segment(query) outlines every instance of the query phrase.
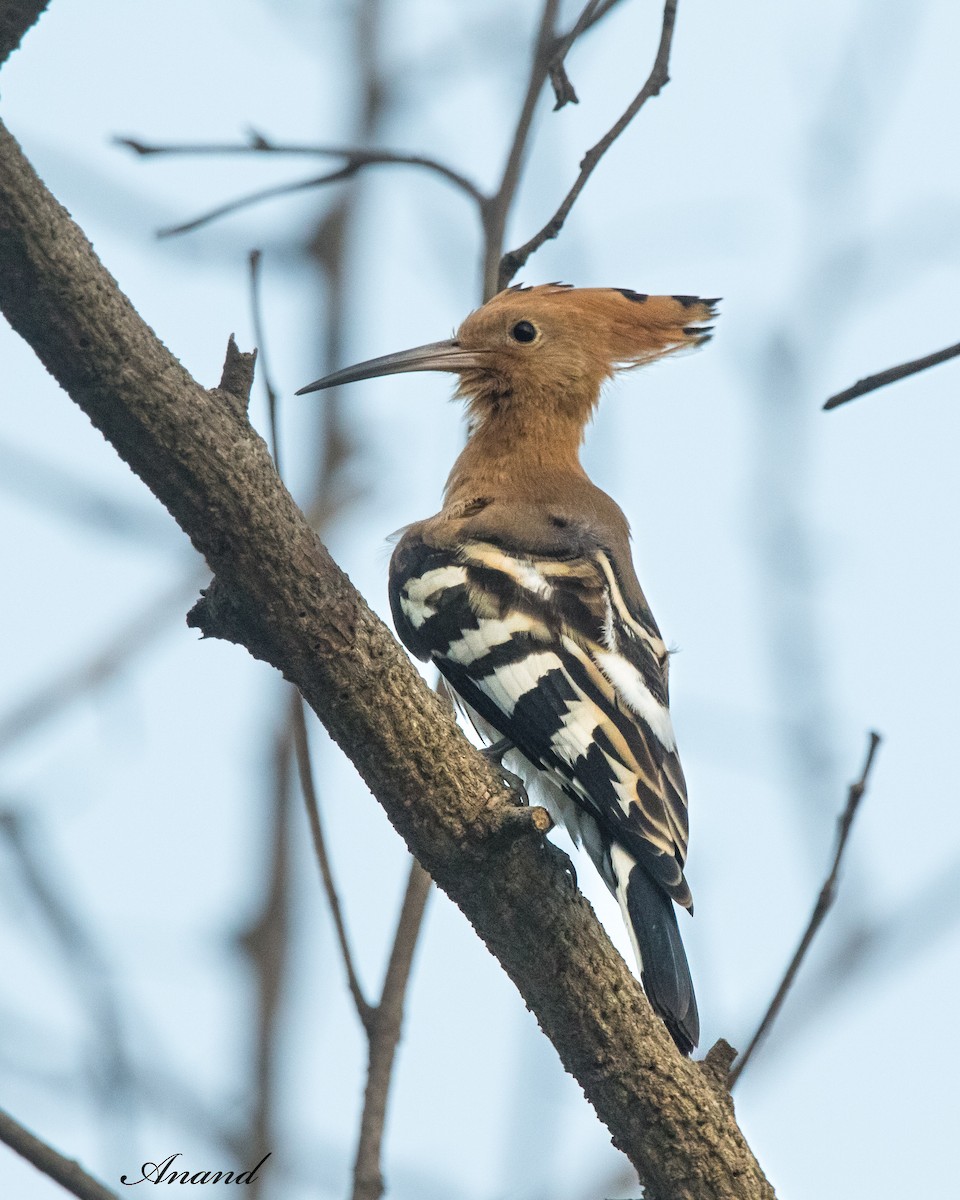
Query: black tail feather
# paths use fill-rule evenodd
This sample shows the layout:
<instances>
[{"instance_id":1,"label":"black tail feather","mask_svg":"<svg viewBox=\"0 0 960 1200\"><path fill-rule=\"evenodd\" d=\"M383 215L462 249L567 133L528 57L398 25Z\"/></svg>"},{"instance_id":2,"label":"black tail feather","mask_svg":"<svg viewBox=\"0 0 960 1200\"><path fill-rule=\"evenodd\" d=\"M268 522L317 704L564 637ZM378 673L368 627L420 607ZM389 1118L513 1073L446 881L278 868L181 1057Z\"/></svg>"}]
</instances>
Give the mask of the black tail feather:
<instances>
[{"instance_id":1,"label":"black tail feather","mask_svg":"<svg viewBox=\"0 0 960 1200\"><path fill-rule=\"evenodd\" d=\"M661 1018L682 1053L690 1054L699 1041L699 1016L688 964L677 924L675 904L639 865L634 865L630 873L626 891L627 908L641 960L641 980L651 1005Z\"/></svg>"}]
</instances>

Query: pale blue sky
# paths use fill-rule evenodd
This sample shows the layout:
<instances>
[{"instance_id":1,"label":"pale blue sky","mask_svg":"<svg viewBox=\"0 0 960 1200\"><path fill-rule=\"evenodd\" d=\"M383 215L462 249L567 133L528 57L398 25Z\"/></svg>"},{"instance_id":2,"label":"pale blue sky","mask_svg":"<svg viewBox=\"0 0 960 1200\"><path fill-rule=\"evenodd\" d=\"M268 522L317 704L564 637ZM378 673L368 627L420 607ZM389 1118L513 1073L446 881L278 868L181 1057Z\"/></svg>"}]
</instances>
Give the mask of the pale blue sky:
<instances>
[{"instance_id":1,"label":"pale blue sky","mask_svg":"<svg viewBox=\"0 0 960 1200\"><path fill-rule=\"evenodd\" d=\"M700 353L633 374L612 386L588 439L584 462L632 520L639 574L674 658L673 708L691 799L690 877L698 915L684 924L708 1046L719 1036L743 1045L793 949L829 861L837 816L874 727L886 737L853 839L838 905L771 1042L745 1076L736 1096L741 1125L780 1196L839 1200L946 1194L952 1176L960 899L960 819L953 768L957 716L958 370L953 363L824 415L821 401L864 374L955 342L960 193L956 157L960 8L947 0L713 6L681 0L670 82L598 169L561 238L533 258L522 279L724 296L715 340ZM260 905L272 743L282 710L282 682L235 647L200 640L182 622L186 597L122 676L0 753L0 791L96 946L103 971L79 981L35 909L6 840L0 877L0 1103L114 1187L144 1160L180 1150L191 1163L223 1167L181 1104L122 1103L104 1071L90 997L106 982L117 999L127 1056L147 1078L179 1077L226 1123L249 1103L247 975L229 940ZM263 247L265 315L293 490L308 487L318 399L292 400L295 389L319 375L323 304L297 246L333 193L273 201L176 241L155 241L153 231L248 190L311 173L304 161L134 160L110 143L116 133L154 141L235 140L251 125L279 140L339 143L355 129L350 5L215 0L81 6L57 0L2 73L3 118L158 335L203 383L216 383L228 333L252 347L245 253ZM622 1160L498 967L448 900L433 897L417 962L389 1120L386 1171L395 1200L577 1200L612 1195ZM1 326L0 526L6 574L0 716L110 639L137 614L202 570L173 524L6 326ZM534 9L523 4L388 4L383 59L399 94L378 143L437 155L489 187L498 173L522 86ZM348 1188L364 1058L297 806L295 965L284 1000L287 1057L269 1197L342 1197ZM477 224L465 199L435 179L394 168L363 177L347 304L350 360L444 337L479 300ZM434 509L463 431L442 376L356 384L347 395L359 497L328 539L334 555L385 618L387 534ZM660 15L655 5L629 0L568 61L582 104L552 115L545 103L509 240L523 241L552 211L584 152L638 88L652 61ZM378 985L405 873L401 844L376 804L318 727L314 739L333 856L365 985ZM133 535L92 522L39 464L78 478L143 520ZM49 1200L60 1190L0 1148L0 1190L21 1200ZM579 872L617 944L626 948L615 906Z\"/></svg>"}]
</instances>

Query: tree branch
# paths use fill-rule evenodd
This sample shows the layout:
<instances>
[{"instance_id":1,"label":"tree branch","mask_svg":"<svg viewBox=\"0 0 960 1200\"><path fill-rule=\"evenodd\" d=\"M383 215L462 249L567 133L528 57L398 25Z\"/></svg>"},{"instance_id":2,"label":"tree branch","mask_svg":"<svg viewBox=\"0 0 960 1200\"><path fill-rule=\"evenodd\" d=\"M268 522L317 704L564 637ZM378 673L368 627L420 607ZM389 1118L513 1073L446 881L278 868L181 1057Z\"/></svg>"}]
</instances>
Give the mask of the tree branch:
<instances>
[{"instance_id":1,"label":"tree branch","mask_svg":"<svg viewBox=\"0 0 960 1200\"><path fill-rule=\"evenodd\" d=\"M582 190L603 156L650 98L656 96L669 81L668 68L676 15L677 0L665 0L660 42L653 67L643 87L622 115L599 141L587 151L582 160L578 177L552 217L537 233L521 246L505 254L500 262L498 276L498 290L506 287L528 260L531 255L547 241L557 237Z\"/></svg>"},{"instance_id":2,"label":"tree branch","mask_svg":"<svg viewBox=\"0 0 960 1200\"><path fill-rule=\"evenodd\" d=\"M877 389L915 374L960 355L960 342L946 348L915 360L905 362L873 375L862 378L850 387L830 397L822 406L823 410L830 410Z\"/></svg>"},{"instance_id":3,"label":"tree branch","mask_svg":"<svg viewBox=\"0 0 960 1200\"><path fill-rule=\"evenodd\" d=\"M549 71L556 43L554 29L559 0L545 0L537 33L527 86L499 185L494 194L484 200L481 206L481 214L484 237L483 300L487 300L504 286L498 282L498 264L502 251L506 222L516 190L536 105Z\"/></svg>"},{"instance_id":4,"label":"tree branch","mask_svg":"<svg viewBox=\"0 0 960 1200\"><path fill-rule=\"evenodd\" d=\"M354 1172L352 1200L379 1200L385 1188L381 1168L381 1147L385 1125L387 1104L395 1054L401 1031L405 996L414 954L432 882L429 873L413 858L379 1004L371 1011L368 1029L368 1071Z\"/></svg>"},{"instance_id":5,"label":"tree branch","mask_svg":"<svg viewBox=\"0 0 960 1200\"><path fill-rule=\"evenodd\" d=\"M186 222L158 230L158 236L165 237L190 232L220 218L265 200L288 195L353 178L366 167L384 165L403 165L420 167L448 181L479 205L484 203L485 197L478 187L465 176L437 160L427 156L383 150L342 147L295 145L271 143L257 134L253 134L248 144L185 144L151 145L133 138L119 137L114 141L142 156L166 154L196 154L209 155L239 153L265 153L339 157L345 160L343 165L323 174L303 180L268 187L220 205Z\"/></svg>"},{"instance_id":6,"label":"tree branch","mask_svg":"<svg viewBox=\"0 0 960 1200\"><path fill-rule=\"evenodd\" d=\"M0 1110L0 1140L31 1163L34 1167L54 1180L79 1200L118 1200L117 1194L109 1190L82 1169L76 1161L67 1158L30 1132L5 1111Z\"/></svg>"},{"instance_id":7,"label":"tree branch","mask_svg":"<svg viewBox=\"0 0 960 1200\"><path fill-rule=\"evenodd\" d=\"M2 66L13 52L18 49L23 37L36 22L48 6L49 0L0 0L0 66Z\"/></svg>"},{"instance_id":8,"label":"tree branch","mask_svg":"<svg viewBox=\"0 0 960 1200\"><path fill-rule=\"evenodd\" d=\"M680 1056L628 970L554 855L546 854L532 814L512 807L498 775L467 742L448 713L319 542L278 478L266 446L247 421L245 395L199 386L143 322L66 213L47 192L7 130L0 123L0 308L54 376L170 511L211 566L216 579L189 616L190 625L244 646L296 684L360 773L409 847L434 879L455 900L507 972L594 1107L656 1200L768 1200L773 1194L736 1124L728 1095L707 1072Z\"/></svg>"},{"instance_id":9,"label":"tree branch","mask_svg":"<svg viewBox=\"0 0 960 1200\"><path fill-rule=\"evenodd\" d=\"M749 1044L730 1073L729 1085L732 1089L752 1057L755 1050L768 1033L780 1011L805 957L818 931L834 903L840 867L856 812L865 793L876 752L882 739L876 732L870 732L867 754L860 778L850 786L846 806L838 821L837 843L831 868L820 892L806 929L782 980L762 1020Z\"/></svg>"},{"instance_id":10,"label":"tree branch","mask_svg":"<svg viewBox=\"0 0 960 1200\"><path fill-rule=\"evenodd\" d=\"M340 903L324 838L317 795L313 777L302 696L294 690L291 700L291 716L297 765L315 852L318 861L323 886L331 912L342 959L346 970L348 986L361 1022L368 1034L371 1017L372 1007L364 996L355 967Z\"/></svg>"},{"instance_id":11,"label":"tree branch","mask_svg":"<svg viewBox=\"0 0 960 1200\"><path fill-rule=\"evenodd\" d=\"M440 161L429 156L385 149L380 150L346 146L327 146L298 143L274 143L255 131L251 131L249 141L245 143L194 143L152 144L128 137L116 137L114 141L142 156L165 155L209 155L259 153L317 157L339 157L358 168L371 165L406 165L420 167L445 179L479 203L485 198L478 186L461 173Z\"/></svg>"},{"instance_id":12,"label":"tree branch","mask_svg":"<svg viewBox=\"0 0 960 1200\"><path fill-rule=\"evenodd\" d=\"M589 0L578 19L566 34L557 36L554 40L548 64L548 74L554 91L555 99L554 111L558 111L568 103L580 103L565 68L565 59L574 43L582 33L599 19L598 12L601 0ZM612 5L609 1L604 6L604 11L608 11Z\"/></svg>"}]
</instances>

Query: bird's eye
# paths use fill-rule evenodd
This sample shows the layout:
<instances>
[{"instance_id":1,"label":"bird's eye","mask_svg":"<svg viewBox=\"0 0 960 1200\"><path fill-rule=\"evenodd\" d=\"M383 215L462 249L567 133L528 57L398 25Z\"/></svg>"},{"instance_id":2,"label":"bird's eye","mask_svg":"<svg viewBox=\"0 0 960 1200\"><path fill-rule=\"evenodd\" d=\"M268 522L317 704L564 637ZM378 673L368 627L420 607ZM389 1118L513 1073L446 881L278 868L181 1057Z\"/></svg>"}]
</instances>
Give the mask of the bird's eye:
<instances>
[{"instance_id":1,"label":"bird's eye","mask_svg":"<svg viewBox=\"0 0 960 1200\"><path fill-rule=\"evenodd\" d=\"M525 343L529 343L536 339L537 331L534 325L528 321L523 320L517 323L511 330L511 335L516 342Z\"/></svg>"}]
</instances>

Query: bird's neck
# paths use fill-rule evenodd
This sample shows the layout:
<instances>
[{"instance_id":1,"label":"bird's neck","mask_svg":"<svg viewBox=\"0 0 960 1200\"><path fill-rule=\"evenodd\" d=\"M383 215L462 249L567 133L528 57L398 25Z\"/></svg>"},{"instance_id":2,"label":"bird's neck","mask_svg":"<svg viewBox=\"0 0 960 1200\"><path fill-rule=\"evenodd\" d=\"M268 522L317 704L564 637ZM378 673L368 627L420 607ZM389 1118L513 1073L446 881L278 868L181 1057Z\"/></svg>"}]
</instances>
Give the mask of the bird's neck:
<instances>
[{"instance_id":1,"label":"bird's neck","mask_svg":"<svg viewBox=\"0 0 960 1200\"><path fill-rule=\"evenodd\" d=\"M586 480L579 456L586 416L560 413L533 406L520 411L507 405L488 409L474 418L467 444L454 465L445 489L445 505L467 502L482 496L511 494L530 499L545 499L562 490L572 480Z\"/></svg>"}]
</instances>

